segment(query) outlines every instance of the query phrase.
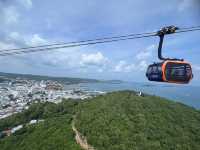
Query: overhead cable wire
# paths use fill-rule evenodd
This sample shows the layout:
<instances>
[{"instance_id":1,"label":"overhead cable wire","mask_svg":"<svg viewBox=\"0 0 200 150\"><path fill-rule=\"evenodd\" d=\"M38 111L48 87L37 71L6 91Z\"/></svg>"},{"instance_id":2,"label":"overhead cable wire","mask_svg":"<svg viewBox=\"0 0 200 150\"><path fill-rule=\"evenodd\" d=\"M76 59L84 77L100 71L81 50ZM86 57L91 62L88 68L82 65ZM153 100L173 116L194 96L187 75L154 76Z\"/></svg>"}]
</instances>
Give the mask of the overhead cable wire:
<instances>
[{"instance_id":1,"label":"overhead cable wire","mask_svg":"<svg viewBox=\"0 0 200 150\"><path fill-rule=\"evenodd\" d=\"M137 39L142 38L156 36L154 35L145 35L145 36L129 37L125 38L121 38L108 40L99 41L84 43L82 43L67 45L55 47L50 47L37 49L23 50L19 51L11 52L0 53L0 56L6 56L20 54L27 53L38 52L45 51L54 50L66 48L78 47L83 46L92 45L99 44L108 43L121 41L128 40Z\"/></svg>"},{"instance_id":2,"label":"overhead cable wire","mask_svg":"<svg viewBox=\"0 0 200 150\"><path fill-rule=\"evenodd\" d=\"M8 49L0 50L0 56L5 56L21 54L28 53L43 51L58 50L56 49L68 48L84 46L91 45L107 43L116 42L120 41L136 39L149 37L156 36L157 36L157 32L150 32L150 33L132 34L124 35L120 36L106 37L94 39L77 41L78 42L72 42L60 43L50 44L37 46L23 47L25 48ZM179 33L186 32L196 31L200 30L200 26L196 26L196 27L185 28L181 28L176 31L175 33Z\"/></svg>"},{"instance_id":3,"label":"overhead cable wire","mask_svg":"<svg viewBox=\"0 0 200 150\"><path fill-rule=\"evenodd\" d=\"M186 29L182 30L182 29L175 32L176 33L191 32L192 31L199 31L200 29L200 27L198 28L187 29L185 30Z\"/></svg>"},{"instance_id":4,"label":"overhead cable wire","mask_svg":"<svg viewBox=\"0 0 200 150\"><path fill-rule=\"evenodd\" d=\"M189 27L179 28L179 30L184 30L193 29L200 28L200 26L191 26L193 27Z\"/></svg>"},{"instance_id":5,"label":"overhead cable wire","mask_svg":"<svg viewBox=\"0 0 200 150\"><path fill-rule=\"evenodd\" d=\"M156 32L150 32L148 33L132 34L124 35L120 36L106 37L94 39L86 40L77 41L69 42L62 42L51 44L47 44L43 45L33 46L18 48L8 49L4 49L0 50L0 54L2 52L8 52L20 50L30 49L39 48L45 47L58 46L66 45L70 44L74 44L81 43L90 42L102 40L109 40L113 39L122 38L136 36L154 34L156 34ZM187 30L189 29L190 31L197 30L199 27L200 29L200 26L194 26L192 27L182 28L178 30ZM187 31L182 31L185 32Z\"/></svg>"},{"instance_id":6,"label":"overhead cable wire","mask_svg":"<svg viewBox=\"0 0 200 150\"><path fill-rule=\"evenodd\" d=\"M84 40L69 42L62 42L50 44L41 45L35 46L31 46L19 48L8 49L4 49L0 50L0 52L15 51L19 50L32 49L45 47L58 46L73 44L77 44L81 43L92 42L105 40L109 40L123 38L129 37L140 36L149 35L156 34L156 32L150 32L148 33L144 33L134 34L130 34L118 36L106 37L98 38L94 39Z\"/></svg>"}]
</instances>

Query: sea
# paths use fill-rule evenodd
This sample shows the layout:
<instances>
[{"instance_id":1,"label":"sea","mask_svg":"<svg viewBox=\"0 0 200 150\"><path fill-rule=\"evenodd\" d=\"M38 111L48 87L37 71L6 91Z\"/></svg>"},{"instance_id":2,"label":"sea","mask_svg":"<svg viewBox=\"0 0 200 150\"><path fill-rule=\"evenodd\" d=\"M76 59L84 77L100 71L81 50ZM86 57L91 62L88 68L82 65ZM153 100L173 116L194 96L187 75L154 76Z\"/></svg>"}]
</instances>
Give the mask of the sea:
<instances>
[{"instance_id":1,"label":"sea","mask_svg":"<svg viewBox=\"0 0 200 150\"><path fill-rule=\"evenodd\" d=\"M71 87L67 86L69 88L79 88L83 90L92 91L96 91L111 92L116 91L129 90L140 91L147 94L154 95L169 99L170 100L183 103L184 104L188 105L197 109L200 110L200 86L183 85L171 84L162 84L158 83L158 84L130 82L122 82L118 83L106 82L100 82L96 83L82 83L75 85L71 85Z\"/></svg>"}]
</instances>

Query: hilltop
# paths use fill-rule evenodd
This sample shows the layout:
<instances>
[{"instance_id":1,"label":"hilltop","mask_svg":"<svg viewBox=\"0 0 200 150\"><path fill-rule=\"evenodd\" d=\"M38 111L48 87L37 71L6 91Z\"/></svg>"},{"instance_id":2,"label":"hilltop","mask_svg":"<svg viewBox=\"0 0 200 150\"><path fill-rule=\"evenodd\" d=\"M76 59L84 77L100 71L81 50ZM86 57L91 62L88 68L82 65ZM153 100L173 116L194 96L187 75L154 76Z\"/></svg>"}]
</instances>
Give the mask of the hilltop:
<instances>
[{"instance_id":1,"label":"hilltop","mask_svg":"<svg viewBox=\"0 0 200 150\"><path fill-rule=\"evenodd\" d=\"M186 150L190 149L195 150L200 150L200 111L180 103L173 102L159 97L144 94L143 96L137 96L137 93L133 91L123 91L119 92L114 92L93 98L80 101L66 100L58 104L54 104L49 102L34 104L27 110L4 119L0 120L0 131L4 130L23 124L24 128L11 135L11 136L0 139L0 146L2 150L7 150L15 148L16 150L23 149L36 149L69 149L78 150L82 148L76 143L75 134L72 129L72 123L78 132L81 134L80 138L83 137L87 139L88 144L98 150L142 150L144 149L153 150L157 149L164 150L174 149L179 150ZM45 121L32 125L26 125L33 119L42 119Z\"/></svg>"},{"instance_id":2,"label":"hilltop","mask_svg":"<svg viewBox=\"0 0 200 150\"><path fill-rule=\"evenodd\" d=\"M182 104L173 102L159 97L146 95L143 97L138 97L134 92L128 91L116 92L108 94L105 96L100 96L88 101L85 101L80 104L78 108L75 125L78 129L87 139L89 144L99 150L144 150L142 149L155 150L159 149L162 150L176 149L184 150L189 149L196 150L200 150L200 112L192 108Z\"/></svg>"}]
</instances>

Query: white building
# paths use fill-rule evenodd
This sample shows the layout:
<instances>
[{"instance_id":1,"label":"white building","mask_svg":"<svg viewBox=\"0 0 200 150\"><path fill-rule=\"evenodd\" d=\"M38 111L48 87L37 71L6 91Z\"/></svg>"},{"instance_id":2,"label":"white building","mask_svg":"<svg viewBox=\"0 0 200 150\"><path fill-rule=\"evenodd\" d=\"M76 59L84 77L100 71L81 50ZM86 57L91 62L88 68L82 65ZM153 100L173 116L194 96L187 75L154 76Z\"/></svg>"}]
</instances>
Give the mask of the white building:
<instances>
[{"instance_id":1,"label":"white building","mask_svg":"<svg viewBox=\"0 0 200 150\"><path fill-rule=\"evenodd\" d=\"M11 132L12 134L19 130L23 128L23 125L18 125L18 126L11 129Z\"/></svg>"}]
</instances>

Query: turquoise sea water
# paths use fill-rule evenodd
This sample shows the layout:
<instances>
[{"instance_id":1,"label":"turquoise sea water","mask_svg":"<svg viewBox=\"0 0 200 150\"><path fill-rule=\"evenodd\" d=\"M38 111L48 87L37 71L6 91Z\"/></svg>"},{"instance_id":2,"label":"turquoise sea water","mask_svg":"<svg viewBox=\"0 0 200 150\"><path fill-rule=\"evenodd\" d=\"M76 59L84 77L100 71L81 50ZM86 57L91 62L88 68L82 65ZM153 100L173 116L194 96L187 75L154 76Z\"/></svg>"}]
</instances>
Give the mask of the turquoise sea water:
<instances>
[{"instance_id":1,"label":"turquoise sea water","mask_svg":"<svg viewBox=\"0 0 200 150\"><path fill-rule=\"evenodd\" d=\"M83 83L79 84L79 88L87 90L95 91L93 90L102 91L107 91L107 92L123 90L132 90L141 91L148 94L160 96L168 99L184 103L184 104L200 109L200 87L196 86L185 85L165 84L153 84L126 82L122 82L124 83L113 84L115 83Z\"/></svg>"}]
</instances>

